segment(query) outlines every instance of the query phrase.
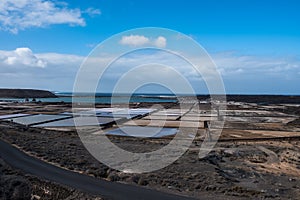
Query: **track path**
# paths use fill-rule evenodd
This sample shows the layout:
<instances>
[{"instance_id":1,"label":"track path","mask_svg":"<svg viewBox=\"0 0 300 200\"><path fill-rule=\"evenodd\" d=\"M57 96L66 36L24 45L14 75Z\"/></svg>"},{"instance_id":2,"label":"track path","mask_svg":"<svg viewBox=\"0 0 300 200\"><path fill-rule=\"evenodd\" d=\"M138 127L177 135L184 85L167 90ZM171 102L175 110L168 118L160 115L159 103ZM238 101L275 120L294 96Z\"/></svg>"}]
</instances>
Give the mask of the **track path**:
<instances>
[{"instance_id":1,"label":"track path","mask_svg":"<svg viewBox=\"0 0 300 200\"><path fill-rule=\"evenodd\" d=\"M174 200L172 199L184 200L193 199L191 198L161 192L136 186L107 181L95 178L89 176L66 170L50 164L28 155L16 148L0 139L0 157L13 167L20 169L25 172L39 177L48 180L71 187L89 193L99 195L104 199L123 200L155 200L153 199L161 200Z\"/></svg>"}]
</instances>

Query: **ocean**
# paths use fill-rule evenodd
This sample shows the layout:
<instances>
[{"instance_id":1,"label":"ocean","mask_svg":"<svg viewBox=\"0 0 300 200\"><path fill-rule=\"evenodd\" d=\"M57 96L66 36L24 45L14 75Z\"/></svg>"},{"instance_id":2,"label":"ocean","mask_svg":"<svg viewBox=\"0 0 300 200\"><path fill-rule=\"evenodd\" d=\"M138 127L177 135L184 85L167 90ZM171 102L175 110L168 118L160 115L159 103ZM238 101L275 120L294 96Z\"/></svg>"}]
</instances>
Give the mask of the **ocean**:
<instances>
[{"instance_id":1,"label":"ocean","mask_svg":"<svg viewBox=\"0 0 300 200\"><path fill-rule=\"evenodd\" d=\"M135 94L131 95L125 94L114 94L113 97L111 93L96 93L95 96L95 103L109 104L112 103L126 103L128 102L128 98L130 98L129 102L131 103L152 102L160 103L169 102L177 102L177 98L174 95L170 94ZM37 101L46 102L60 102L71 103L73 99L76 103L90 103L94 100L93 99L91 94L84 93L80 93L74 94L70 92L53 92L59 97L57 98L38 98L34 99ZM9 101L14 102L12 101L19 102L25 102L25 99L9 98L0 98L0 102ZM32 98L28 100L30 101L34 100Z\"/></svg>"}]
</instances>

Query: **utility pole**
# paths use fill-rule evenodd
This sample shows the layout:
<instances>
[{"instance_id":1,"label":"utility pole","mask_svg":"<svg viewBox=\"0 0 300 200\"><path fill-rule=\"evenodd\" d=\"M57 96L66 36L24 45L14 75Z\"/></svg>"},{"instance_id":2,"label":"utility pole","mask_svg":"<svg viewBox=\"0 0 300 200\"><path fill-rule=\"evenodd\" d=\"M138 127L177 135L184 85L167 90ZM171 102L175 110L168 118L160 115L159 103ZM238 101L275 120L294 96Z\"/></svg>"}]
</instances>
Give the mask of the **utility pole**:
<instances>
[{"instance_id":1,"label":"utility pole","mask_svg":"<svg viewBox=\"0 0 300 200\"><path fill-rule=\"evenodd\" d=\"M206 137L207 137L209 142L211 142L212 138L211 139L210 128L210 122L208 121L204 121L205 136Z\"/></svg>"}]
</instances>

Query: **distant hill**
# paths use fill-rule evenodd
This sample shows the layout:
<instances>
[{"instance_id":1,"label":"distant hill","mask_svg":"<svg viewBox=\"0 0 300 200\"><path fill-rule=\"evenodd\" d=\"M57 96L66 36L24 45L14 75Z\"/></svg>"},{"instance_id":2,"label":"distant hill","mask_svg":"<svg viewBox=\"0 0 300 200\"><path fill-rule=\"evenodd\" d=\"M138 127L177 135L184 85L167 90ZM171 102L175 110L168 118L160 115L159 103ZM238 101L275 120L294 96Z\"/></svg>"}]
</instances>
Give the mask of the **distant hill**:
<instances>
[{"instance_id":1,"label":"distant hill","mask_svg":"<svg viewBox=\"0 0 300 200\"><path fill-rule=\"evenodd\" d=\"M44 90L28 89L0 89L0 98L57 98L57 96L51 92L49 91Z\"/></svg>"}]
</instances>

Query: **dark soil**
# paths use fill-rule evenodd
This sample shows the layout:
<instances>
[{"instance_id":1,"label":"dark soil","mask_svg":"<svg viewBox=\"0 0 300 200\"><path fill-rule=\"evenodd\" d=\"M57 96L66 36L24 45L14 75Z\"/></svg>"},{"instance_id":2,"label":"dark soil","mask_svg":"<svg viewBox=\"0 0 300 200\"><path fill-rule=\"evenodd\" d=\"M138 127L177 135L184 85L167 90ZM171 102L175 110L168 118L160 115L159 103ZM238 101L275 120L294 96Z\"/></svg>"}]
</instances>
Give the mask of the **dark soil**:
<instances>
[{"instance_id":1,"label":"dark soil","mask_svg":"<svg viewBox=\"0 0 300 200\"><path fill-rule=\"evenodd\" d=\"M53 200L64 199L75 200L79 199L86 200L96 200L96 199L100 200L102 198L92 195L83 193L74 189L51 182L47 181L41 179L22 172L18 170L12 168L8 165L0 158L0 200L40 200L38 199L46 200Z\"/></svg>"},{"instance_id":2,"label":"dark soil","mask_svg":"<svg viewBox=\"0 0 300 200\"><path fill-rule=\"evenodd\" d=\"M200 142L195 142L189 151L173 164L163 169L154 172L142 174L127 174L111 169L94 159L84 147L75 132L67 132L49 131L31 128L25 131L17 128L5 128L1 127L1 137L11 143L19 146L25 151L39 158L71 170L82 172L88 175L112 181L116 181L139 185L145 187L149 187L168 192L177 193L202 198L204 194L208 197L213 195L216 199L253 198L251 199L269 198L288 199L299 193L300 186L299 177L295 177L284 172L280 174L263 171L258 171L258 165L267 163L268 157L266 153L260 151L256 148L256 144L232 144L222 143L218 144L216 150L211 152L208 157L201 159L198 158L198 150ZM130 151L134 151L138 148L142 152L168 144L168 140L160 140L150 139L137 140L132 138L114 137L110 137L113 142ZM298 157L293 158L289 158L283 153L287 150L285 146L270 145L270 147L265 145L268 148L273 148L280 155L285 155L285 162L289 162L299 168ZM289 150L295 152L300 150L299 145L296 141L295 147ZM280 182L280 187L275 185Z\"/></svg>"},{"instance_id":3,"label":"dark soil","mask_svg":"<svg viewBox=\"0 0 300 200\"><path fill-rule=\"evenodd\" d=\"M297 127L300 128L300 118L298 118L288 123L289 126Z\"/></svg>"}]
</instances>

